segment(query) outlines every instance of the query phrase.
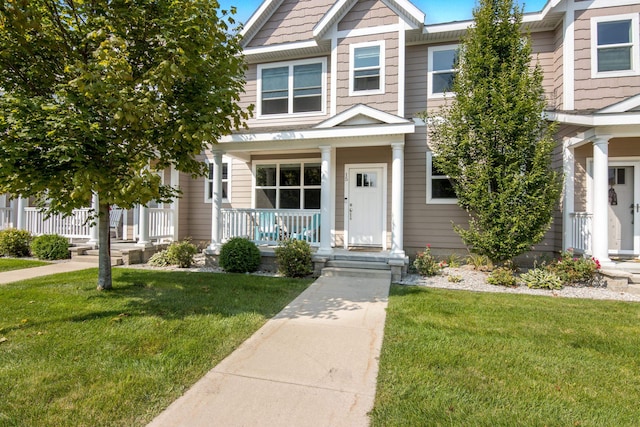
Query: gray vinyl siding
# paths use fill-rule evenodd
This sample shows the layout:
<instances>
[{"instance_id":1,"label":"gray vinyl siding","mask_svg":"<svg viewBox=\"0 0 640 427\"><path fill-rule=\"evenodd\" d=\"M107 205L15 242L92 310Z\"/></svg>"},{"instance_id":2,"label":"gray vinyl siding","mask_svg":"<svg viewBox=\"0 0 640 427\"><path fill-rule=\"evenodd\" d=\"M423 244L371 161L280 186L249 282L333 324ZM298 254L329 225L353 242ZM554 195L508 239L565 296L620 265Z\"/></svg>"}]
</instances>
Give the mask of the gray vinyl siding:
<instances>
[{"instance_id":1,"label":"gray vinyl siding","mask_svg":"<svg viewBox=\"0 0 640 427\"><path fill-rule=\"evenodd\" d=\"M631 6L617 7L579 11L576 12L575 33L575 110L584 110L600 109L621 101L631 96L638 94L640 85L640 76L609 77L603 78L592 78L591 61L591 18L598 16L607 16L631 13L640 13L640 4ZM640 28L635 28L636 38Z\"/></svg>"},{"instance_id":2,"label":"gray vinyl siding","mask_svg":"<svg viewBox=\"0 0 640 427\"><path fill-rule=\"evenodd\" d=\"M252 39L248 46L251 47L257 47L308 40L312 39L312 32L314 27L333 4L333 0L285 0L279 8L275 11L271 17Z\"/></svg>"},{"instance_id":3,"label":"gray vinyl siding","mask_svg":"<svg viewBox=\"0 0 640 427\"><path fill-rule=\"evenodd\" d=\"M338 30L340 31L387 25L398 24L398 16L380 0L364 0L356 3L353 7L338 24Z\"/></svg>"},{"instance_id":4,"label":"gray vinyl siding","mask_svg":"<svg viewBox=\"0 0 640 427\"><path fill-rule=\"evenodd\" d=\"M406 52L405 68L406 72L405 85L405 111L406 117L416 117L416 115L425 111L427 107L427 47L424 45L413 45L407 47Z\"/></svg>"},{"instance_id":5,"label":"gray vinyl siding","mask_svg":"<svg viewBox=\"0 0 640 427\"><path fill-rule=\"evenodd\" d=\"M543 80L542 85L547 103L552 109L555 104L555 75L554 71L555 43L555 35L552 30L547 32L541 32L532 34L531 38L532 52L532 64L539 64L543 72Z\"/></svg>"}]
</instances>

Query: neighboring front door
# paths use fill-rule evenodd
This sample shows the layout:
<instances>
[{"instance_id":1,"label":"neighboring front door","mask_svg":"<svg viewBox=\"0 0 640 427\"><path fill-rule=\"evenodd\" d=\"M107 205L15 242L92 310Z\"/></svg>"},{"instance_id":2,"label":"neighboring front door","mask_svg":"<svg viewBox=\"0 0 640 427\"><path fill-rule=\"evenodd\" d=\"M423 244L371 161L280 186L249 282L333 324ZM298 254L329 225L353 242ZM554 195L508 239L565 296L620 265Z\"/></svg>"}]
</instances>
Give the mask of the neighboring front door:
<instances>
[{"instance_id":1,"label":"neighboring front door","mask_svg":"<svg viewBox=\"0 0 640 427\"><path fill-rule=\"evenodd\" d=\"M638 211L640 207L636 205L635 198L636 187L635 182L636 180L634 166L620 165L610 165L608 170L609 174L609 212L608 216L609 220L609 251L613 254L629 254L638 253L637 241L637 234Z\"/></svg>"},{"instance_id":2,"label":"neighboring front door","mask_svg":"<svg viewBox=\"0 0 640 427\"><path fill-rule=\"evenodd\" d=\"M385 215L384 185L386 181L384 165L370 167L348 166L348 182L346 186L348 190L345 207L348 242L348 246L368 246L379 247L383 246L383 239Z\"/></svg>"}]
</instances>

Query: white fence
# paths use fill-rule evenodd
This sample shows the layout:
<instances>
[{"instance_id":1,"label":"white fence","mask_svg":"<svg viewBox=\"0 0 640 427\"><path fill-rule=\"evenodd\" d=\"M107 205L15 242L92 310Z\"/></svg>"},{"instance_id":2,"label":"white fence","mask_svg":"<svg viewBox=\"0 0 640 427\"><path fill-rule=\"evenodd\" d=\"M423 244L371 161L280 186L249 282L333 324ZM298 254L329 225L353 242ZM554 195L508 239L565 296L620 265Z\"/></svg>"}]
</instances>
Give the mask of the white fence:
<instances>
[{"instance_id":1,"label":"white fence","mask_svg":"<svg viewBox=\"0 0 640 427\"><path fill-rule=\"evenodd\" d=\"M10 228L13 226L12 215L12 208L8 207L0 207L0 230L8 228Z\"/></svg>"},{"instance_id":2,"label":"white fence","mask_svg":"<svg viewBox=\"0 0 640 427\"><path fill-rule=\"evenodd\" d=\"M25 218L25 229L35 235L52 234L58 234L68 238L89 238L90 234L89 230L90 226L88 219L90 210L89 208L73 210L72 215L65 217L59 214L46 218L46 214L35 207L26 207L24 212Z\"/></svg>"},{"instance_id":3,"label":"white fence","mask_svg":"<svg viewBox=\"0 0 640 427\"><path fill-rule=\"evenodd\" d=\"M174 236L174 209L156 208L148 208L149 216L149 238L157 240L167 238L172 239Z\"/></svg>"},{"instance_id":4,"label":"white fence","mask_svg":"<svg viewBox=\"0 0 640 427\"><path fill-rule=\"evenodd\" d=\"M285 239L305 240L313 246L320 246L320 210L293 210L271 209L221 209L222 223L222 241L228 240L233 237L243 237L254 241L258 244L272 244Z\"/></svg>"},{"instance_id":5,"label":"white fence","mask_svg":"<svg viewBox=\"0 0 640 427\"><path fill-rule=\"evenodd\" d=\"M572 248L578 253L591 253L592 229L592 214L585 212L576 212L570 214L571 220L571 237L572 235L571 244Z\"/></svg>"}]
</instances>

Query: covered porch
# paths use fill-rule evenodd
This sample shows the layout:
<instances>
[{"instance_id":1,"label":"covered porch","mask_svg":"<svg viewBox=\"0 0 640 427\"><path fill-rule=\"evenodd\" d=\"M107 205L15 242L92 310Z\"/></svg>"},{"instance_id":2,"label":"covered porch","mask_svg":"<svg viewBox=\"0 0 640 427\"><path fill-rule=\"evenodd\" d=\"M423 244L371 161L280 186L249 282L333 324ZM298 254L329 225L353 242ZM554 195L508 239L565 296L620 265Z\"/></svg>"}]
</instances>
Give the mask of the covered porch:
<instances>
[{"instance_id":1,"label":"covered porch","mask_svg":"<svg viewBox=\"0 0 640 427\"><path fill-rule=\"evenodd\" d=\"M250 132L231 135L212 147L209 160L212 165L211 243L207 249L208 254L215 257L224 242L233 237L246 237L260 245L273 245L284 239L306 240L314 247L316 256L331 259L337 250L346 250L350 248L369 249L374 252L388 252L390 258L405 260L403 242L404 135L415 130L414 122L359 104L315 126L272 132ZM239 187L233 186L234 198L223 207L223 156L234 158L250 176L252 186L247 189L247 175L243 175L243 198L235 198Z\"/></svg>"},{"instance_id":2,"label":"covered porch","mask_svg":"<svg viewBox=\"0 0 640 427\"><path fill-rule=\"evenodd\" d=\"M640 258L640 125L595 126L565 140L563 145L564 183L563 218L563 250L572 249L577 253L582 253L598 259L604 267L613 267L625 260ZM638 115L633 114L637 123Z\"/></svg>"}]
</instances>

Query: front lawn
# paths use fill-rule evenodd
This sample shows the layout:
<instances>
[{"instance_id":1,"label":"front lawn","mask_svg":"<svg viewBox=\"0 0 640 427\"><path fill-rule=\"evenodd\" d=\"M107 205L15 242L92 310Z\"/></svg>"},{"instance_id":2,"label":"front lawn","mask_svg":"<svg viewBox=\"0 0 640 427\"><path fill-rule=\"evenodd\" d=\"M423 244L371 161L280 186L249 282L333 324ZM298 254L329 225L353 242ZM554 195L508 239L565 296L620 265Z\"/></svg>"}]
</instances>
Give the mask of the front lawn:
<instances>
[{"instance_id":1,"label":"front lawn","mask_svg":"<svg viewBox=\"0 0 640 427\"><path fill-rule=\"evenodd\" d=\"M372 416L372 426L476 425L483 426L542 425L555 426L637 426L640 415L638 403L640 396L640 304L633 303L485 293L392 286L380 365L376 401Z\"/></svg>"},{"instance_id":2,"label":"front lawn","mask_svg":"<svg viewBox=\"0 0 640 427\"><path fill-rule=\"evenodd\" d=\"M48 262L34 260L30 260L15 258L4 258L0 257L0 272L29 268L35 267L42 266L49 264Z\"/></svg>"},{"instance_id":3,"label":"front lawn","mask_svg":"<svg viewBox=\"0 0 640 427\"><path fill-rule=\"evenodd\" d=\"M114 290L106 292L95 291L97 270L93 269L15 283L0 287L0 418L1 426L137 426L145 425L308 286L312 281L245 275L151 271L127 269L113 269Z\"/></svg>"}]
</instances>

